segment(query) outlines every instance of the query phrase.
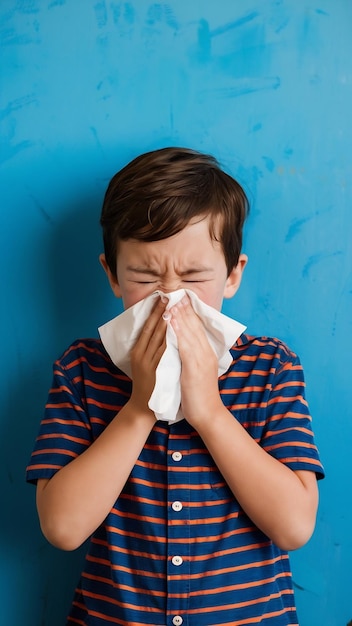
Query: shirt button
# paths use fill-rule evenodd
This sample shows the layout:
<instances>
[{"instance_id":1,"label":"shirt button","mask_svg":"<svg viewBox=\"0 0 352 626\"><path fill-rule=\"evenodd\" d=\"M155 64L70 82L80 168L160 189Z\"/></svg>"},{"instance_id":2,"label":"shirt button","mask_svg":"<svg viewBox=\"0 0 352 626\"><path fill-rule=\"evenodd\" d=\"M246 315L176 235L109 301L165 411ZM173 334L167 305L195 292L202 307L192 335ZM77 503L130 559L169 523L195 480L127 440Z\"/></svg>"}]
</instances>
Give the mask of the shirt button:
<instances>
[{"instance_id":1,"label":"shirt button","mask_svg":"<svg viewBox=\"0 0 352 626\"><path fill-rule=\"evenodd\" d=\"M181 556L174 556L172 559L172 564L176 566L178 566L182 565L183 561L183 560Z\"/></svg>"},{"instance_id":2,"label":"shirt button","mask_svg":"<svg viewBox=\"0 0 352 626\"><path fill-rule=\"evenodd\" d=\"M172 621L174 626L181 626L183 622L183 618L182 617L177 615L176 617L175 615Z\"/></svg>"},{"instance_id":3,"label":"shirt button","mask_svg":"<svg viewBox=\"0 0 352 626\"><path fill-rule=\"evenodd\" d=\"M172 503L172 509L176 512L178 512L182 510L183 506L181 502L180 501L176 501Z\"/></svg>"},{"instance_id":4,"label":"shirt button","mask_svg":"<svg viewBox=\"0 0 352 626\"><path fill-rule=\"evenodd\" d=\"M182 457L182 456L181 452L175 451L172 455L172 459L176 462L177 462L181 461Z\"/></svg>"}]
</instances>

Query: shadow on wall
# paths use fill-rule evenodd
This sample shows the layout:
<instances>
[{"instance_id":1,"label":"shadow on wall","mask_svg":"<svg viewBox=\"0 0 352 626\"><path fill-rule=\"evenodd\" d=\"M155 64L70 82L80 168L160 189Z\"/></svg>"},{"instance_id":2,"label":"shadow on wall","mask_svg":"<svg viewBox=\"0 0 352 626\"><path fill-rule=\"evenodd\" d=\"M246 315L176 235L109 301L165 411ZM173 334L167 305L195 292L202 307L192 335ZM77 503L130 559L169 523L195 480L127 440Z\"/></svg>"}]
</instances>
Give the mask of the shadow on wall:
<instances>
[{"instance_id":1,"label":"shadow on wall","mask_svg":"<svg viewBox=\"0 0 352 626\"><path fill-rule=\"evenodd\" d=\"M28 322L29 328L18 328L19 339L16 347L9 337L8 357L12 359L13 370L8 372L9 381L7 387L2 419L1 454L6 471L1 480L2 508L1 540L2 568L1 583L8 606L2 607L3 620L15 626L22 625L24 609L28 617L27 626L63 626L82 563L84 548L68 555L50 546L41 534L35 508L35 489L25 483L24 473L38 429L51 380L53 361L78 337L97 335L97 327L119 312L120 306L110 293L108 283L97 258L102 249L99 215L101 200L91 197L63 210L58 222L47 218L48 224L41 234L29 234L23 253L23 281L29 281L28 290L33 296L29 303L24 295L19 307L26 312L19 318L22 326ZM15 599L10 589L17 589ZM5 592L9 583L9 594Z\"/></svg>"}]
</instances>

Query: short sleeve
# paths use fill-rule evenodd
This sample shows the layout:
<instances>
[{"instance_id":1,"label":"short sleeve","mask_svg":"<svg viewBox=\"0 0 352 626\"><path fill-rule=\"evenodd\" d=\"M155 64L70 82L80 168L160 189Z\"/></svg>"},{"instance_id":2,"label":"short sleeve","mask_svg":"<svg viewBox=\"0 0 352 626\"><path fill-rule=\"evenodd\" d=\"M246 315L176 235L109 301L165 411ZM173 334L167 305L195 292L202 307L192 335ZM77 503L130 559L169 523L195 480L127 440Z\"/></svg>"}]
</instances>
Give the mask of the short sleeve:
<instances>
[{"instance_id":1,"label":"short sleeve","mask_svg":"<svg viewBox=\"0 0 352 626\"><path fill-rule=\"evenodd\" d=\"M59 470L83 452L92 442L91 426L84 407L82 400L79 396L78 389L73 383L63 365L58 360L54 365L53 380L43 418L41 422L39 431L26 473L26 478L28 482L36 483L39 478L50 478Z\"/></svg>"},{"instance_id":2,"label":"short sleeve","mask_svg":"<svg viewBox=\"0 0 352 626\"><path fill-rule=\"evenodd\" d=\"M267 401L265 427L262 434L261 446L270 454L294 470L306 470L316 472L318 478L324 477L324 471L313 435L311 418L305 392L305 383L303 371L299 358L282 343L280 349L280 356L277 362L270 395Z\"/></svg>"}]
</instances>

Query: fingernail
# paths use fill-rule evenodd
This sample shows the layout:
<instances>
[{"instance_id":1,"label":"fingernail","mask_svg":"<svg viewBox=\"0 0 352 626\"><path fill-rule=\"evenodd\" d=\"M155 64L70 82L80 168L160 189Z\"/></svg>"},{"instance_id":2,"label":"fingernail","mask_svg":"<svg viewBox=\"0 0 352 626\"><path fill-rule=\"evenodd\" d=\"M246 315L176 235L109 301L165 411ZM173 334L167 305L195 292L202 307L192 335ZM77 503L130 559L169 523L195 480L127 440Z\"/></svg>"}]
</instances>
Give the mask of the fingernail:
<instances>
[{"instance_id":1,"label":"fingernail","mask_svg":"<svg viewBox=\"0 0 352 626\"><path fill-rule=\"evenodd\" d=\"M160 298L162 303L166 304L168 302L168 298L165 295L161 294L160 293Z\"/></svg>"},{"instance_id":2,"label":"fingernail","mask_svg":"<svg viewBox=\"0 0 352 626\"><path fill-rule=\"evenodd\" d=\"M166 321L170 321L172 316L171 317L171 313L169 311L165 311L162 316L163 320Z\"/></svg>"}]
</instances>

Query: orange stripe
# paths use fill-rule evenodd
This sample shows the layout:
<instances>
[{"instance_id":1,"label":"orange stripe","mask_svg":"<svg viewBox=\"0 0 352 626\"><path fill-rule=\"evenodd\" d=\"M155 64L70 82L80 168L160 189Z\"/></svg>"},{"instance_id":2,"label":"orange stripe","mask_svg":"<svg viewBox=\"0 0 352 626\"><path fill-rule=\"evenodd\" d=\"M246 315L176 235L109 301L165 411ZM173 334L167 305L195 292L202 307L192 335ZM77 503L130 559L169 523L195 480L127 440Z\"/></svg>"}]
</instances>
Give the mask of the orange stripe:
<instances>
[{"instance_id":1,"label":"orange stripe","mask_svg":"<svg viewBox=\"0 0 352 626\"><path fill-rule=\"evenodd\" d=\"M298 427L294 427L282 429L267 431L266 432L263 438L264 442L266 438L267 438L288 432L293 432L295 431L306 434L310 436L312 434L310 429L296 426Z\"/></svg>"},{"instance_id":2,"label":"orange stripe","mask_svg":"<svg viewBox=\"0 0 352 626\"><path fill-rule=\"evenodd\" d=\"M58 469L58 470L62 468L62 465L46 464L33 464L28 466L27 471L30 471L40 469Z\"/></svg>"},{"instance_id":3,"label":"orange stripe","mask_svg":"<svg viewBox=\"0 0 352 626\"><path fill-rule=\"evenodd\" d=\"M74 623L79 625L80 626L86 626L85 622L84 622L81 620L75 619L77 618L70 617L70 622L74 622Z\"/></svg>"},{"instance_id":4,"label":"orange stripe","mask_svg":"<svg viewBox=\"0 0 352 626\"><path fill-rule=\"evenodd\" d=\"M317 467L321 468L321 465L319 461L313 458L309 457L286 457L278 460L281 460L279 461L286 464L291 463L303 463L312 464Z\"/></svg>"},{"instance_id":5,"label":"orange stripe","mask_svg":"<svg viewBox=\"0 0 352 626\"><path fill-rule=\"evenodd\" d=\"M75 437L60 433L53 433L51 434L46 434L38 436L37 441L48 439L60 439L65 440L72 441L76 443L82 443L87 445L90 443L89 440Z\"/></svg>"},{"instance_id":6,"label":"orange stripe","mask_svg":"<svg viewBox=\"0 0 352 626\"><path fill-rule=\"evenodd\" d=\"M290 447L296 447L306 448L314 450L316 450L316 449L315 445L308 442L294 441L285 441L285 442L267 446L263 446L266 451L270 451L276 449Z\"/></svg>"},{"instance_id":7,"label":"orange stripe","mask_svg":"<svg viewBox=\"0 0 352 626\"><path fill-rule=\"evenodd\" d=\"M229 610L252 606L254 606L262 603L266 603L273 599L277 599L284 595L293 595L293 590L289 589L287 590L283 590L280 592L259 598L238 603L234 603L221 606L221 610ZM214 611L214 607L206 607L188 610L179 613L183 614L188 613L188 614L203 613L208 613ZM284 614L287 610L292 611L296 609L292 608L286 608L281 611L272 613L262 614L259 619L261 620L277 615ZM219 610L219 606L215 608ZM255 618L257 622L259 618ZM250 621L246 623L252 623Z\"/></svg>"},{"instance_id":8,"label":"orange stripe","mask_svg":"<svg viewBox=\"0 0 352 626\"><path fill-rule=\"evenodd\" d=\"M43 419L41 422L42 425L47 424L60 424L73 426L77 426L86 428L90 430L90 424L84 424L84 427L81 420L68 420L62 419L55 417L53 417L48 419Z\"/></svg>"},{"instance_id":9,"label":"orange stripe","mask_svg":"<svg viewBox=\"0 0 352 626\"><path fill-rule=\"evenodd\" d=\"M147 573L149 578L155 578L164 580L164 573L146 572L145 570L141 570L131 569L121 565L116 565L111 563L105 559L101 559L90 555L87 555L86 559L93 563L97 563L105 565L112 568L115 571L119 571L131 574L140 576L145 577Z\"/></svg>"},{"instance_id":10,"label":"orange stripe","mask_svg":"<svg viewBox=\"0 0 352 626\"><path fill-rule=\"evenodd\" d=\"M213 489L217 489L221 488L226 487L225 483L214 484L214 485L208 483L195 485L189 485L181 483L176 483L178 484L170 485L169 487L169 491L184 489L199 491ZM187 473L187 470L184 472Z\"/></svg>"},{"instance_id":11,"label":"orange stripe","mask_svg":"<svg viewBox=\"0 0 352 626\"><path fill-rule=\"evenodd\" d=\"M96 617L112 623L117 624L120 626L145 626L145 622L133 622L129 621L121 620L115 617L111 617L105 614L95 611L88 611L86 606L74 600L73 605L86 611L89 616Z\"/></svg>"},{"instance_id":12,"label":"orange stripe","mask_svg":"<svg viewBox=\"0 0 352 626\"><path fill-rule=\"evenodd\" d=\"M51 388L49 393L52 394L59 394L63 391L67 392L71 397L73 395L71 389L70 389L65 385L60 385L60 387L58 388Z\"/></svg>"},{"instance_id":13,"label":"orange stripe","mask_svg":"<svg viewBox=\"0 0 352 626\"><path fill-rule=\"evenodd\" d=\"M135 519L141 521L147 521L153 523L158 523L164 525L166 524L166 520L162 517L161 518L157 517L133 514L134 513L118 511L116 508L112 508L110 513L112 513L123 518L131 519Z\"/></svg>"},{"instance_id":14,"label":"orange stripe","mask_svg":"<svg viewBox=\"0 0 352 626\"><path fill-rule=\"evenodd\" d=\"M269 618L274 617L295 611L295 608L288 607L281 610L264 614L258 617L253 618L249 618L242 620L236 620L236 626L244 626L250 624L257 624L262 622L263 618L265 619ZM234 626L234 622L232 621L230 622L221 622L221 626ZM290 626L300 626L297 622Z\"/></svg>"},{"instance_id":15,"label":"orange stripe","mask_svg":"<svg viewBox=\"0 0 352 626\"><path fill-rule=\"evenodd\" d=\"M299 402L304 405L307 406L307 402L302 396L298 395L297 396L289 397L281 396L275 397L269 400L268 399L267 405L270 406L274 404L285 403L290 403L288 402L294 403Z\"/></svg>"},{"instance_id":16,"label":"orange stripe","mask_svg":"<svg viewBox=\"0 0 352 626\"><path fill-rule=\"evenodd\" d=\"M64 450L60 448L56 448L52 449L43 449L37 450L32 453L32 457L33 456L50 453L57 454L63 454L66 456L70 456L74 458L75 458L79 455L78 454L65 449Z\"/></svg>"},{"instance_id":17,"label":"orange stripe","mask_svg":"<svg viewBox=\"0 0 352 626\"><path fill-rule=\"evenodd\" d=\"M272 565L277 562L281 560L288 560L288 555L283 555L278 557L264 561L252 562L248 564L247 563L242 565L223 568L208 571L195 574L185 575L176 575L172 576L172 580L196 580L200 578L211 577L225 574L229 574L241 571L249 570L258 567L262 567L266 565ZM287 576L291 576L291 572L287 572Z\"/></svg>"},{"instance_id":18,"label":"orange stripe","mask_svg":"<svg viewBox=\"0 0 352 626\"><path fill-rule=\"evenodd\" d=\"M80 412L84 412L83 408L76 404L64 403L57 403L53 404L51 403L47 403L46 406L47 409L69 408L72 409L72 408Z\"/></svg>"},{"instance_id":19,"label":"orange stripe","mask_svg":"<svg viewBox=\"0 0 352 626\"><path fill-rule=\"evenodd\" d=\"M275 386L275 391L282 389L284 389L290 387L296 387L294 386L300 387L304 387L305 389L305 383L301 380L295 380L291 381L287 381L287 382L276 385Z\"/></svg>"},{"instance_id":20,"label":"orange stripe","mask_svg":"<svg viewBox=\"0 0 352 626\"><path fill-rule=\"evenodd\" d=\"M215 557L219 557L227 555L236 554L259 548L265 547L271 544L269 541L268 542L264 542L246 545L235 548L213 552L206 555L191 556L191 558L185 557L185 560L188 561L189 560L198 562L207 560L212 559ZM171 580L174 576L170 576Z\"/></svg>"},{"instance_id":21,"label":"orange stripe","mask_svg":"<svg viewBox=\"0 0 352 626\"><path fill-rule=\"evenodd\" d=\"M123 406L122 404L118 404L104 403L96 400L92 398L86 398L86 401L88 405L90 405L118 412Z\"/></svg>"},{"instance_id":22,"label":"orange stripe","mask_svg":"<svg viewBox=\"0 0 352 626\"><path fill-rule=\"evenodd\" d=\"M230 390L225 389L224 390L220 390L220 395L223 393L229 393L229 391L235 395L238 395L243 393L260 392L264 392L265 390L269 390L269 392L272 388L272 384L265 384L267 385L255 386L242 386L239 388L234 388Z\"/></svg>"},{"instance_id":23,"label":"orange stripe","mask_svg":"<svg viewBox=\"0 0 352 626\"><path fill-rule=\"evenodd\" d=\"M273 583L281 578L286 578L286 572L281 572L276 576L267 578L254 581L214 588L203 590L199 590L188 593L180 594L168 594L168 598L173 598L175 599L180 598L204 596L211 594L218 594L227 593L231 591L235 591L247 589L261 586L267 584Z\"/></svg>"},{"instance_id":24,"label":"orange stripe","mask_svg":"<svg viewBox=\"0 0 352 626\"><path fill-rule=\"evenodd\" d=\"M229 378L247 378L253 375L257 375L266 378L270 374L275 374L276 372L275 368L273 367L268 370L256 369L255 368L249 371L234 371L228 372L219 378L225 380ZM256 356L254 358L249 360L256 360ZM245 361L244 357L240 357L244 359Z\"/></svg>"},{"instance_id":25,"label":"orange stripe","mask_svg":"<svg viewBox=\"0 0 352 626\"><path fill-rule=\"evenodd\" d=\"M187 539L183 538L173 539L173 543L179 544L192 543L200 544L201 543L210 543L215 541L220 542L228 538L234 537L255 530L255 527L244 527L236 530L232 530L226 533L223 533L219 535L202 536L194 538L191 537ZM114 527L106 525L106 530L114 534L124 537L128 537L150 541L154 541L156 537L153 535L149 535L127 531L124 531ZM158 543L166 544L168 540L166 537L159 536L157 537Z\"/></svg>"},{"instance_id":26,"label":"orange stripe","mask_svg":"<svg viewBox=\"0 0 352 626\"><path fill-rule=\"evenodd\" d=\"M289 418L297 420L306 420L311 421L311 417L309 414L301 413L290 411L283 413L277 413L269 418L267 421L269 423L275 421L279 421L282 419Z\"/></svg>"},{"instance_id":27,"label":"orange stripe","mask_svg":"<svg viewBox=\"0 0 352 626\"><path fill-rule=\"evenodd\" d=\"M146 589L119 583L119 589L123 589L127 591L136 593L162 597L163 598L167 597L167 593L165 592L154 590L156 589L150 590ZM112 579L99 576L96 576L83 572L82 577L95 581L101 582L105 584L108 584L114 587L117 585L112 580Z\"/></svg>"}]
</instances>

